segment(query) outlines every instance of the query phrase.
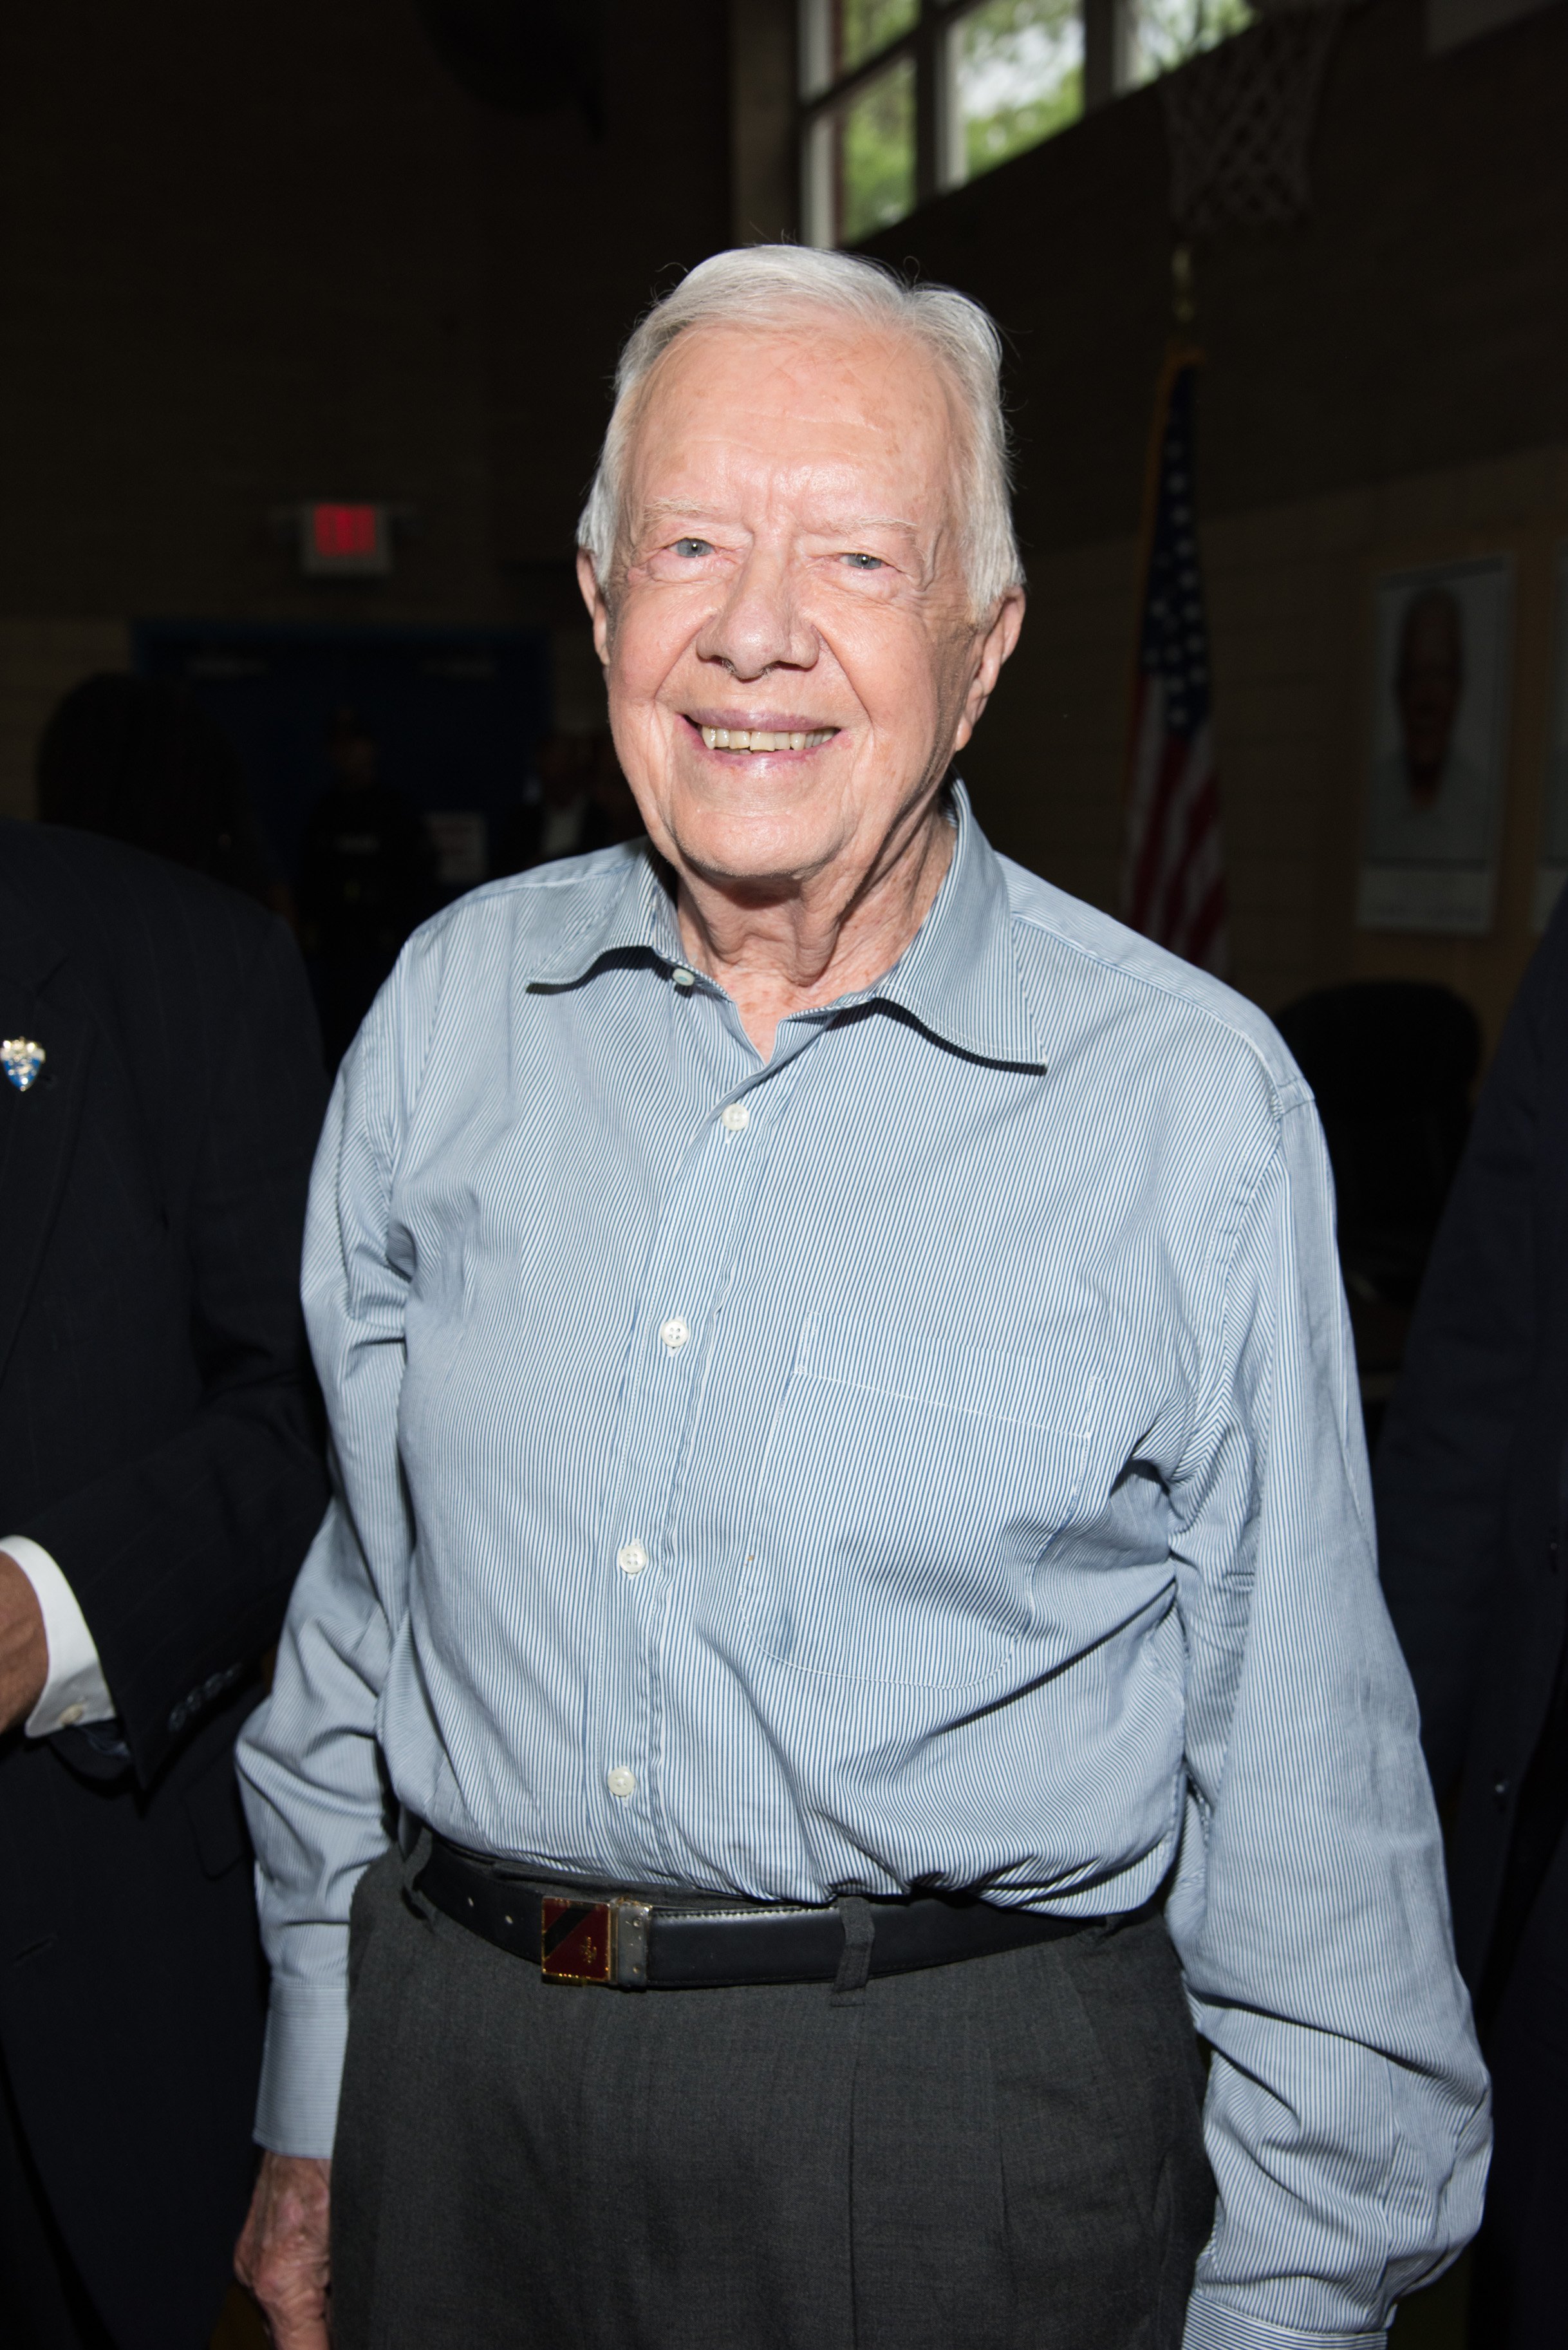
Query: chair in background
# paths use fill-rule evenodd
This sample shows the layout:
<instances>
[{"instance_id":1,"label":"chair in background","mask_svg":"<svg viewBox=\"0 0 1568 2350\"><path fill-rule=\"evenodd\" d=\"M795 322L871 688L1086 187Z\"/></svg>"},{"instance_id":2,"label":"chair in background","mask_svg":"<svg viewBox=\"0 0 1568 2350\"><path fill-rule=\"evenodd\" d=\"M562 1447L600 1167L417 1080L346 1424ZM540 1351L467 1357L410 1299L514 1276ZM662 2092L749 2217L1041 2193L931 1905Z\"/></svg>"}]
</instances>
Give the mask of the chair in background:
<instances>
[{"instance_id":1,"label":"chair in background","mask_svg":"<svg viewBox=\"0 0 1568 2350\"><path fill-rule=\"evenodd\" d=\"M1444 1203L1469 1132L1471 1096L1483 1052L1480 1023L1469 1003L1443 985L1406 981L1366 981L1314 992L1276 1014L1276 1024L1316 1096L1336 1182L1339 1250L1356 1341L1363 1401L1372 1441L1397 1378L1410 1314Z\"/></svg>"}]
</instances>

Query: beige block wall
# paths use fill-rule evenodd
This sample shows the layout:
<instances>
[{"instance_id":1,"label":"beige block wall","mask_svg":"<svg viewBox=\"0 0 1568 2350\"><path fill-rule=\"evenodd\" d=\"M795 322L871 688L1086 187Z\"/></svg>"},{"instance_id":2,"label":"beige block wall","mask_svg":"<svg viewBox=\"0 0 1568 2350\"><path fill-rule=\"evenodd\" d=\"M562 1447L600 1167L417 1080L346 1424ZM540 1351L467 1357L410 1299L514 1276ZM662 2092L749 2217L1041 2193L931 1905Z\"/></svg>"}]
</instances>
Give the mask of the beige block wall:
<instances>
[{"instance_id":1,"label":"beige block wall","mask_svg":"<svg viewBox=\"0 0 1568 2350\"><path fill-rule=\"evenodd\" d=\"M1220 518L1204 530L1203 549L1213 652L1235 984L1272 1011L1309 988L1359 975L1441 980L1470 999L1493 1043L1534 943L1530 910L1542 823L1556 551L1568 536L1568 444ZM1378 575L1412 565L1501 553L1515 561L1511 705L1498 910L1491 934L1480 940L1358 932L1352 919L1372 700L1373 596ZM1036 559L1023 640L962 766L997 844L1074 893L1115 910L1119 883L1122 786L1139 556L1131 536Z\"/></svg>"},{"instance_id":2,"label":"beige block wall","mask_svg":"<svg viewBox=\"0 0 1568 2350\"><path fill-rule=\"evenodd\" d=\"M130 657L130 629L126 620L108 619L0 619L0 816L28 818L36 814L34 759L38 738L56 704L69 688L95 671L128 670Z\"/></svg>"}]
</instances>

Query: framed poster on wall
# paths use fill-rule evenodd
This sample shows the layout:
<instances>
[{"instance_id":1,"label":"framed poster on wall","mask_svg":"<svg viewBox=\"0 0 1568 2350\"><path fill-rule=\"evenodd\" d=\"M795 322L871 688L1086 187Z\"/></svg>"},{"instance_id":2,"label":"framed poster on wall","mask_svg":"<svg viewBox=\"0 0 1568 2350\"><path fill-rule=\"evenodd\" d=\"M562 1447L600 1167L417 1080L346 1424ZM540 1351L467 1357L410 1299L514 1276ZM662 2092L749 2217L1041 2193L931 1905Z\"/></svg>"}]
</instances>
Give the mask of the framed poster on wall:
<instances>
[{"instance_id":1,"label":"framed poster on wall","mask_svg":"<svg viewBox=\"0 0 1568 2350\"><path fill-rule=\"evenodd\" d=\"M1568 874L1568 546L1559 549L1556 570L1552 660L1552 696L1542 842L1533 896L1533 927L1538 932L1546 927Z\"/></svg>"},{"instance_id":2,"label":"framed poster on wall","mask_svg":"<svg viewBox=\"0 0 1568 2350\"><path fill-rule=\"evenodd\" d=\"M1375 690L1368 754L1369 774L1357 902L1358 928L1482 935L1492 923L1506 750L1512 578L1509 558L1495 556L1386 575L1376 583L1375 604Z\"/></svg>"}]
</instances>

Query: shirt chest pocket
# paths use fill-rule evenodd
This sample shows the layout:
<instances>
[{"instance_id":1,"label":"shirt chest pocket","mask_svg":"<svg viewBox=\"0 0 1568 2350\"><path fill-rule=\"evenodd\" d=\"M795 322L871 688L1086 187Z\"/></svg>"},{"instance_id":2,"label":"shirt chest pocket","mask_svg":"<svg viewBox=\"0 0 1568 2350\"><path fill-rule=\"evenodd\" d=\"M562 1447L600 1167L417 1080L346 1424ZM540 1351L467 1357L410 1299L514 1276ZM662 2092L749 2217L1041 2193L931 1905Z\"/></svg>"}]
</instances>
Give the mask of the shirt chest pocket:
<instances>
[{"instance_id":1,"label":"shirt chest pocket","mask_svg":"<svg viewBox=\"0 0 1568 2350\"><path fill-rule=\"evenodd\" d=\"M1091 1405L1098 1386L1091 1318L1054 1328L1024 1357L928 1339L914 1347L833 1324L825 1317L805 1326L791 1380L774 1419L753 1513L747 1562L753 1639L767 1657L794 1670L873 1683L960 1687L1028 1675L1033 1648L1044 1671L1054 1659L1052 1627L1042 1617L1037 1570L1054 1538L1072 1519L1087 1479Z\"/></svg>"}]
</instances>

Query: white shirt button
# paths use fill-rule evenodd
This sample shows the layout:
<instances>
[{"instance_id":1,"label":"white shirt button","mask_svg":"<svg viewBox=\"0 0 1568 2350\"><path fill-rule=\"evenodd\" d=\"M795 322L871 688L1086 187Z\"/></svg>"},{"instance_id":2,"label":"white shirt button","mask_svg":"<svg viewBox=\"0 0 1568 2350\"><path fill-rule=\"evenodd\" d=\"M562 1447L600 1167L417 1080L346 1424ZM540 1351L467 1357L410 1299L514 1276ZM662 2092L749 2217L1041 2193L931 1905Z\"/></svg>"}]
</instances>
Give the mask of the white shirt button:
<instances>
[{"instance_id":1,"label":"white shirt button","mask_svg":"<svg viewBox=\"0 0 1568 2350\"><path fill-rule=\"evenodd\" d=\"M623 1545L618 1553L618 1564L623 1572L629 1575L635 1575L643 1572L649 1562L648 1554L640 1542L634 1539Z\"/></svg>"},{"instance_id":2,"label":"white shirt button","mask_svg":"<svg viewBox=\"0 0 1568 2350\"><path fill-rule=\"evenodd\" d=\"M634 1773L624 1766L618 1766L608 1771L607 1783L610 1792L618 1798L624 1799L628 1798L635 1793L637 1783Z\"/></svg>"},{"instance_id":3,"label":"white shirt button","mask_svg":"<svg viewBox=\"0 0 1568 2350\"><path fill-rule=\"evenodd\" d=\"M686 967L676 967L671 973L672 983L679 989L691 990L695 984L695 973Z\"/></svg>"},{"instance_id":4,"label":"white shirt button","mask_svg":"<svg viewBox=\"0 0 1568 2350\"><path fill-rule=\"evenodd\" d=\"M87 1711L86 1703L75 1702L65 1707L57 1717L61 1727L73 1727L81 1721Z\"/></svg>"},{"instance_id":5,"label":"white shirt button","mask_svg":"<svg viewBox=\"0 0 1568 2350\"><path fill-rule=\"evenodd\" d=\"M749 1124L749 1108L742 1103L730 1103L722 1113L722 1122L726 1130L732 1134L743 1131Z\"/></svg>"},{"instance_id":6,"label":"white shirt button","mask_svg":"<svg viewBox=\"0 0 1568 2350\"><path fill-rule=\"evenodd\" d=\"M659 1331L659 1336L664 1346L672 1352L677 1351L687 1344L691 1335L689 1327L682 1318L673 1315L662 1325Z\"/></svg>"}]
</instances>

